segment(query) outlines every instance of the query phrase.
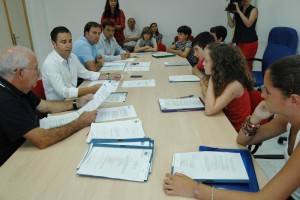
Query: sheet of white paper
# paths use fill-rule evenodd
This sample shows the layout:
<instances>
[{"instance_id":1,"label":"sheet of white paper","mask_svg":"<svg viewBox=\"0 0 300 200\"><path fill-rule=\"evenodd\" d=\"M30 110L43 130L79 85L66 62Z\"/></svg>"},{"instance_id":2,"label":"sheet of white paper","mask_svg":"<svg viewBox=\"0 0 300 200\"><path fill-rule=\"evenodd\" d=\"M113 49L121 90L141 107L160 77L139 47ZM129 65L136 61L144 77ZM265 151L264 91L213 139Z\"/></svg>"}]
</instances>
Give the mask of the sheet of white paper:
<instances>
[{"instance_id":1,"label":"sheet of white paper","mask_svg":"<svg viewBox=\"0 0 300 200\"><path fill-rule=\"evenodd\" d=\"M146 67L132 66L129 65L123 70L128 72L143 71L149 71L150 67Z\"/></svg>"},{"instance_id":2,"label":"sheet of white paper","mask_svg":"<svg viewBox=\"0 0 300 200\"><path fill-rule=\"evenodd\" d=\"M111 93L105 100L104 102L108 103L119 102L124 102L126 101L127 93L128 92L114 92L116 93Z\"/></svg>"},{"instance_id":3,"label":"sheet of white paper","mask_svg":"<svg viewBox=\"0 0 300 200\"><path fill-rule=\"evenodd\" d=\"M191 109L195 108L204 107L203 103L201 102L199 98L180 98L176 99L159 99L159 103L161 107L162 110L167 109Z\"/></svg>"},{"instance_id":4,"label":"sheet of white paper","mask_svg":"<svg viewBox=\"0 0 300 200\"><path fill-rule=\"evenodd\" d=\"M51 115L47 117L40 119L40 127L46 129L57 127L64 125L73 121L79 117L79 113L77 112L74 112L70 113L55 115Z\"/></svg>"},{"instance_id":5,"label":"sheet of white paper","mask_svg":"<svg viewBox=\"0 0 300 200\"><path fill-rule=\"evenodd\" d=\"M121 79L124 77L122 76L123 77L119 80L99 80L93 81L88 85L89 87L97 84L101 84L103 85L105 83L109 82L114 86L114 90L113 88L112 92L116 92L117 89Z\"/></svg>"},{"instance_id":6,"label":"sheet of white paper","mask_svg":"<svg viewBox=\"0 0 300 200\"><path fill-rule=\"evenodd\" d=\"M194 75L180 75L176 76L169 76L169 81L172 82L199 82L200 80L200 78Z\"/></svg>"},{"instance_id":7,"label":"sheet of white paper","mask_svg":"<svg viewBox=\"0 0 300 200\"><path fill-rule=\"evenodd\" d=\"M129 81L125 81L123 82L122 87L126 88L129 87L154 87L155 85L155 80L153 79L149 79L151 80L141 80Z\"/></svg>"},{"instance_id":8,"label":"sheet of white paper","mask_svg":"<svg viewBox=\"0 0 300 200\"><path fill-rule=\"evenodd\" d=\"M131 105L127 106L125 106L109 108L104 108L98 109L97 117L96 118L96 122L100 122L113 120L117 120L129 118L136 118L137 116L137 115L133 106Z\"/></svg>"},{"instance_id":9,"label":"sheet of white paper","mask_svg":"<svg viewBox=\"0 0 300 200\"><path fill-rule=\"evenodd\" d=\"M109 95L114 89L116 86L114 85L118 83L114 82L108 81L103 84L94 95L92 100L90 101L84 106L77 111L80 113L80 114L85 111L89 111L96 110L103 102Z\"/></svg>"},{"instance_id":10,"label":"sheet of white paper","mask_svg":"<svg viewBox=\"0 0 300 200\"><path fill-rule=\"evenodd\" d=\"M202 152L175 153L173 156L173 164L172 162L173 169L173 173L178 172L185 174L193 179L212 180L249 180L249 178L244 165L240 153L216 152L212 152L204 151Z\"/></svg>"},{"instance_id":11,"label":"sheet of white paper","mask_svg":"<svg viewBox=\"0 0 300 200\"><path fill-rule=\"evenodd\" d=\"M164 64L166 67L171 66L187 66L190 64L188 62L184 61L175 61L173 62L164 62Z\"/></svg>"},{"instance_id":12,"label":"sheet of white paper","mask_svg":"<svg viewBox=\"0 0 300 200\"><path fill-rule=\"evenodd\" d=\"M77 170L77 174L111 178L116 179L121 179L135 181L143 181L147 180L149 170L152 151L151 149L141 149L119 148L113 148L107 147L103 148L99 147L94 147L91 151L81 164L79 169Z\"/></svg>"},{"instance_id":13,"label":"sheet of white paper","mask_svg":"<svg viewBox=\"0 0 300 200\"><path fill-rule=\"evenodd\" d=\"M91 126L89 134L87 138L87 142L89 143L91 139L118 139L139 138L143 138L145 135L144 131L142 127L142 121L139 119L134 119L130 120L120 121L101 123L92 123Z\"/></svg>"},{"instance_id":14,"label":"sheet of white paper","mask_svg":"<svg viewBox=\"0 0 300 200\"><path fill-rule=\"evenodd\" d=\"M113 61L113 63L123 63L130 62L134 62L135 58L128 58L124 60L121 60Z\"/></svg>"}]
</instances>

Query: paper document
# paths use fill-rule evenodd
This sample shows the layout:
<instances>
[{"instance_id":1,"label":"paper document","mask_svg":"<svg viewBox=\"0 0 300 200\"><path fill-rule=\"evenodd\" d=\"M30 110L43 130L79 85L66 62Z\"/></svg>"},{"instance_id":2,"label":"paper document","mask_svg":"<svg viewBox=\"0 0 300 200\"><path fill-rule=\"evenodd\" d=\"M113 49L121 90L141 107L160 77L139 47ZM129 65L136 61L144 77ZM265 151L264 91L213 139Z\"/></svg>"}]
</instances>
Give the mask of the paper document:
<instances>
[{"instance_id":1,"label":"paper document","mask_svg":"<svg viewBox=\"0 0 300 200\"><path fill-rule=\"evenodd\" d=\"M104 102L108 103L115 102L125 102L126 100L127 94L129 93L125 92L112 92L105 100Z\"/></svg>"},{"instance_id":2,"label":"paper document","mask_svg":"<svg viewBox=\"0 0 300 200\"><path fill-rule=\"evenodd\" d=\"M77 172L78 175L102 177L127 180L144 182L148 177L151 159L152 157L152 149L136 148L128 148L100 147L94 146L87 156L82 162Z\"/></svg>"},{"instance_id":3,"label":"paper document","mask_svg":"<svg viewBox=\"0 0 300 200\"><path fill-rule=\"evenodd\" d=\"M179 75L177 76L169 76L169 82L199 82L200 80L200 78L194 75Z\"/></svg>"},{"instance_id":4,"label":"paper document","mask_svg":"<svg viewBox=\"0 0 300 200\"><path fill-rule=\"evenodd\" d=\"M158 58L170 57L177 56L175 54L166 52L159 52L152 54L153 57Z\"/></svg>"},{"instance_id":5,"label":"paper document","mask_svg":"<svg viewBox=\"0 0 300 200\"><path fill-rule=\"evenodd\" d=\"M114 90L113 88L112 92L116 92L117 89L120 82L121 79L122 81L123 75L122 78L119 80L102 80L90 81L92 82L88 85L89 87L97 84L102 84L102 85L107 82L109 82L114 86Z\"/></svg>"},{"instance_id":6,"label":"paper document","mask_svg":"<svg viewBox=\"0 0 300 200\"><path fill-rule=\"evenodd\" d=\"M96 122L100 122L113 120L117 120L129 118L136 118L137 116L137 115L133 106L131 105L129 106L123 106L119 107L107 108L98 109L97 117L96 118Z\"/></svg>"},{"instance_id":7,"label":"paper document","mask_svg":"<svg viewBox=\"0 0 300 200\"><path fill-rule=\"evenodd\" d=\"M196 180L206 182L219 182L230 183L235 182L240 183L245 182L245 183L249 182L249 178L240 154L239 153L217 152L211 152L205 151L203 152L174 153L173 158L173 163L172 161L173 172L171 173L179 172L184 174Z\"/></svg>"},{"instance_id":8,"label":"paper document","mask_svg":"<svg viewBox=\"0 0 300 200\"><path fill-rule=\"evenodd\" d=\"M155 80L153 79L149 79L151 80L141 80L129 81L125 81L123 82L122 87L126 88L129 87L154 87L155 85Z\"/></svg>"},{"instance_id":9,"label":"paper document","mask_svg":"<svg viewBox=\"0 0 300 200\"><path fill-rule=\"evenodd\" d=\"M159 99L159 103L161 111L164 112L178 111L185 110L202 110L204 109L204 105L200 100L199 98L194 97L192 98L187 98L169 99Z\"/></svg>"},{"instance_id":10,"label":"paper document","mask_svg":"<svg viewBox=\"0 0 300 200\"><path fill-rule=\"evenodd\" d=\"M77 111L80 113L80 114L85 111L92 111L97 109L104 101L110 94L115 87L115 85L113 85L118 83L114 82L108 81L103 84L94 95L92 100L91 100L84 106Z\"/></svg>"},{"instance_id":11,"label":"paper document","mask_svg":"<svg viewBox=\"0 0 300 200\"><path fill-rule=\"evenodd\" d=\"M143 138L145 135L144 131L142 127L142 121L139 119L131 119L133 120L118 121L102 123L93 123L92 122L91 127L87 140L88 144L91 140L91 139L95 139L99 138L104 139L110 138L111 139L117 139L138 138Z\"/></svg>"},{"instance_id":12,"label":"paper document","mask_svg":"<svg viewBox=\"0 0 300 200\"><path fill-rule=\"evenodd\" d=\"M62 126L69 123L73 121L79 117L79 113L77 112L71 112L73 113L69 113L63 114L53 115L40 119L40 127L46 129L53 128L57 127Z\"/></svg>"},{"instance_id":13,"label":"paper document","mask_svg":"<svg viewBox=\"0 0 300 200\"><path fill-rule=\"evenodd\" d=\"M172 62L164 62L164 64L166 67L173 66L187 66L190 64L186 61L176 61Z\"/></svg>"},{"instance_id":14,"label":"paper document","mask_svg":"<svg viewBox=\"0 0 300 200\"><path fill-rule=\"evenodd\" d=\"M113 63L123 63L130 62L134 62L135 58L131 57L133 58L128 58L124 60L121 60L113 61Z\"/></svg>"}]
</instances>

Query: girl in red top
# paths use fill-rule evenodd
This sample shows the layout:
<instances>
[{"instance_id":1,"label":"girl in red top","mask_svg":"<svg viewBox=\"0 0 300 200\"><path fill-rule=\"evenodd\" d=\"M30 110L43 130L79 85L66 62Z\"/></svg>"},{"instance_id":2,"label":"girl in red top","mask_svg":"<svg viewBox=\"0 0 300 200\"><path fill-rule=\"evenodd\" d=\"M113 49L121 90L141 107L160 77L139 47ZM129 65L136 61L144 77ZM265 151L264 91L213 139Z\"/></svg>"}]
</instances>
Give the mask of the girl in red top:
<instances>
[{"instance_id":1,"label":"girl in red top","mask_svg":"<svg viewBox=\"0 0 300 200\"><path fill-rule=\"evenodd\" d=\"M124 12L120 9L119 8L119 4L118 0L107 0L106 2L105 9L102 15L101 19L101 23L102 25L104 21L110 21L114 22L115 26L115 31L114 36L116 40L120 46L123 46L125 38L123 31L125 28L125 17Z\"/></svg>"},{"instance_id":2,"label":"girl in red top","mask_svg":"<svg viewBox=\"0 0 300 200\"><path fill-rule=\"evenodd\" d=\"M204 98L205 104L205 115L213 115L223 110L225 114L236 130L239 131L243 122L245 121L246 117L250 115L251 107L248 90L252 89L254 81L247 69L247 64L244 56L238 48L230 45L217 43L211 43L204 49L204 61L203 63L206 74L211 75L208 84L207 92Z\"/></svg>"}]
</instances>

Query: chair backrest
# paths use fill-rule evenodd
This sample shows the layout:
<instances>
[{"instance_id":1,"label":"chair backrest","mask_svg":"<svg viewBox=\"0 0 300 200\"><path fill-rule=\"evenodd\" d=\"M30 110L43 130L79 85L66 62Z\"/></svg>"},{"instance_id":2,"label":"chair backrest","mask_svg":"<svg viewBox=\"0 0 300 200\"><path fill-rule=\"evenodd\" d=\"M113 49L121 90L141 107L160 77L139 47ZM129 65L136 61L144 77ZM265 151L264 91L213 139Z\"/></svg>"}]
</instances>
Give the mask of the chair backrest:
<instances>
[{"instance_id":1,"label":"chair backrest","mask_svg":"<svg viewBox=\"0 0 300 200\"><path fill-rule=\"evenodd\" d=\"M274 62L279 59L286 56L293 55L295 54L297 49L298 43L298 35L296 30L292 28L286 27L276 27L272 28L269 34L267 47L266 47L262 60L262 72L264 73L267 68Z\"/></svg>"},{"instance_id":2,"label":"chair backrest","mask_svg":"<svg viewBox=\"0 0 300 200\"><path fill-rule=\"evenodd\" d=\"M46 100L45 93L42 80L38 80L35 87L30 90L35 94L35 95L44 100Z\"/></svg>"},{"instance_id":3,"label":"chair backrest","mask_svg":"<svg viewBox=\"0 0 300 200\"><path fill-rule=\"evenodd\" d=\"M158 51L161 51L166 52L166 46L164 44L160 43L161 44L157 44L158 48Z\"/></svg>"}]
</instances>

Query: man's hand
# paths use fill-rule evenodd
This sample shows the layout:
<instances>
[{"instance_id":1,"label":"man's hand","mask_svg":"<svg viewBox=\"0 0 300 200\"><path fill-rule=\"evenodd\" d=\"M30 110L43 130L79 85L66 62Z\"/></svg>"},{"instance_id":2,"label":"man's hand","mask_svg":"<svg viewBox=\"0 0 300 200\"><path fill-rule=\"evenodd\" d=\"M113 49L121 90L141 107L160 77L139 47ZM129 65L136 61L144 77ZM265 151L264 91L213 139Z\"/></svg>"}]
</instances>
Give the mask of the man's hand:
<instances>
[{"instance_id":1,"label":"man's hand","mask_svg":"<svg viewBox=\"0 0 300 200\"><path fill-rule=\"evenodd\" d=\"M96 64L97 62L100 67L103 66L104 62L104 60L102 56L103 55L98 55L96 58Z\"/></svg>"},{"instance_id":2,"label":"man's hand","mask_svg":"<svg viewBox=\"0 0 300 200\"><path fill-rule=\"evenodd\" d=\"M111 80L120 80L122 77L123 76L119 73L111 73L109 76Z\"/></svg>"},{"instance_id":3,"label":"man's hand","mask_svg":"<svg viewBox=\"0 0 300 200\"><path fill-rule=\"evenodd\" d=\"M90 126L93 121L94 123L97 115L97 110L93 110L95 111L86 111L81 114L77 120L78 120L78 122L82 127L82 128Z\"/></svg>"},{"instance_id":4,"label":"man's hand","mask_svg":"<svg viewBox=\"0 0 300 200\"><path fill-rule=\"evenodd\" d=\"M79 108L83 107L86 103L93 99L93 95L92 94L89 94L85 95L77 99L76 104L77 102L77 107Z\"/></svg>"},{"instance_id":5,"label":"man's hand","mask_svg":"<svg viewBox=\"0 0 300 200\"><path fill-rule=\"evenodd\" d=\"M128 53L121 53L120 55L122 60L125 60L127 58L126 54Z\"/></svg>"}]
</instances>

